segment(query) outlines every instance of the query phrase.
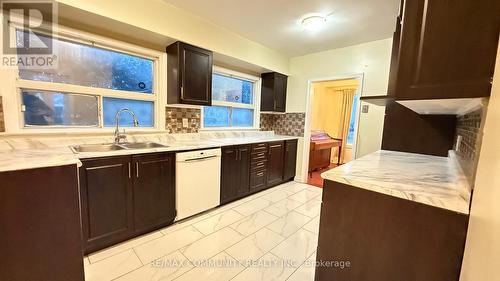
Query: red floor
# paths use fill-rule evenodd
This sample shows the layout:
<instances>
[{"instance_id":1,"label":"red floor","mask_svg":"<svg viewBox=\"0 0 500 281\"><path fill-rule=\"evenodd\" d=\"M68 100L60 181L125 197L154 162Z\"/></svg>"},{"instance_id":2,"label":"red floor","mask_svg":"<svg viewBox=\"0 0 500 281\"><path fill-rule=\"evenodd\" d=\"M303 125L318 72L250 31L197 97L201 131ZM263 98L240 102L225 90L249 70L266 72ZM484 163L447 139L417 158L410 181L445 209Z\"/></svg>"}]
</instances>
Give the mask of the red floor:
<instances>
[{"instance_id":1,"label":"red floor","mask_svg":"<svg viewBox=\"0 0 500 281\"><path fill-rule=\"evenodd\" d=\"M307 183L318 187L323 187L323 180L320 175L324 172L330 169L334 168L338 166L338 164L331 163L329 167L319 170L313 172L309 174L308 181Z\"/></svg>"}]
</instances>

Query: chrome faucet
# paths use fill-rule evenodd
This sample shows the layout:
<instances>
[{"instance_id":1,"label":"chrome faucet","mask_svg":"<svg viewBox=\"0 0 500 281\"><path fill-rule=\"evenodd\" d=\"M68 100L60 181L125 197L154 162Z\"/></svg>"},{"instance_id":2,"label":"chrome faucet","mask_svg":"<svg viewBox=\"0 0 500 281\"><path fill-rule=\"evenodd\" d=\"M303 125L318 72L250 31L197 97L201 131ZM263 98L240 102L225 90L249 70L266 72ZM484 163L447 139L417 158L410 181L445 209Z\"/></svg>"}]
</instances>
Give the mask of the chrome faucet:
<instances>
[{"instance_id":1,"label":"chrome faucet","mask_svg":"<svg viewBox=\"0 0 500 281\"><path fill-rule=\"evenodd\" d=\"M134 112L131 110L127 108L123 108L123 109L118 110L115 116L115 122L116 122L114 135L115 137L115 142L116 144L120 143L120 140L126 140L127 136L125 134L125 129L123 130L123 134L121 134L119 130L119 126L120 116L122 112L126 112L130 114L131 115L133 119L133 123L134 127L138 127L139 125L139 123Z\"/></svg>"}]
</instances>

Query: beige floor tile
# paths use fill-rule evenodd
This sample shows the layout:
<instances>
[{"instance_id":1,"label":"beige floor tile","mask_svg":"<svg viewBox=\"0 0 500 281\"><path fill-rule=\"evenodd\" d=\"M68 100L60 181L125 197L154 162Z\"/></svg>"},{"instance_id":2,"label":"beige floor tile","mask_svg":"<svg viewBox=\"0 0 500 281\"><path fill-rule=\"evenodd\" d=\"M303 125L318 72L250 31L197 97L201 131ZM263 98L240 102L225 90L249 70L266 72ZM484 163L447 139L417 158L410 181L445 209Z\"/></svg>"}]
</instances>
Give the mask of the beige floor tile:
<instances>
[{"instance_id":1,"label":"beige floor tile","mask_svg":"<svg viewBox=\"0 0 500 281\"><path fill-rule=\"evenodd\" d=\"M100 261L89 265L84 267L85 273L85 281L106 281L111 280L125 274L142 266L142 263L136 255L133 250L128 250Z\"/></svg>"},{"instance_id":2,"label":"beige floor tile","mask_svg":"<svg viewBox=\"0 0 500 281\"><path fill-rule=\"evenodd\" d=\"M275 221L267 226L266 227L271 230L284 237L288 237L299 229L312 219L295 211L291 211L284 216Z\"/></svg>"},{"instance_id":3,"label":"beige floor tile","mask_svg":"<svg viewBox=\"0 0 500 281\"><path fill-rule=\"evenodd\" d=\"M158 231L152 233L141 236L127 241L105 249L91 254L88 256L91 263L94 263L119 253L135 247L142 244L147 242L164 236L162 233Z\"/></svg>"},{"instance_id":4,"label":"beige floor tile","mask_svg":"<svg viewBox=\"0 0 500 281\"><path fill-rule=\"evenodd\" d=\"M165 228L159 230L164 234L167 234L175 231L198 222L206 219L210 217L211 216L206 213L189 218L185 219L179 222L177 222Z\"/></svg>"},{"instance_id":5,"label":"beige floor tile","mask_svg":"<svg viewBox=\"0 0 500 281\"><path fill-rule=\"evenodd\" d=\"M294 200L293 200L287 198L278 202L273 204L263 210L269 213L280 217L283 216L294 209L303 204L302 203Z\"/></svg>"},{"instance_id":6,"label":"beige floor tile","mask_svg":"<svg viewBox=\"0 0 500 281\"><path fill-rule=\"evenodd\" d=\"M321 204L322 203L316 200L311 200L296 208L295 207L295 211L312 218L320 215Z\"/></svg>"},{"instance_id":7,"label":"beige floor tile","mask_svg":"<svg viewBox=\"0 0 500 281\"><path fill-rule=\"evenodd\" d=\"M227 211L214 215L206 219L191 225L205 235L210 234L231 224L243 218L244 216L233 210L227 210Z\"/></svg>"},{"instance_id":8,"label":"beige floor tile","mask_svg":"<svg viewBox=\"0 0 500 281\"><path fill-rule=\"evenodd\" d=\"M188 226L179 230L169 233L162 237L145 243L134 248L141 261L145 264L171 253L205 236L192 226Z\"/></svg>"},{"instance_id":9,"label":"beige floor tile","mask_svg":"<svg viewBox=\"0 0 500 281\"><path fill-rule=\"evenodd\" d=\"M232 281L265 281L269 280L278 281L286 280L296 269L288 264L282 259L269 253L268 253L258 260L256 264L252 266L247 268L236 276Z\"/></svg>"},{"instance_id":10,"label":"beige floor tile","mask_svg":"<svg viewBox=\"0 0 500 281\"><path fill-rule=\"evenodd\" d=\"M314 281L315 271L315 267L316 253L312 253L314 254L305 261L287 280L288 281Z\"/></svg>"},{"instance_id":11,"label":"beige floor tile","mask_svg":"<svg viewBox=\"0 0 500 281\"><path fill-rule=\"evenodd\" d=\"M268 213L264 211L259 211L238 221L234 223L229 226L241 234L247 236L257 231L263 227L278 219L278 217Z\"/></svg>"},{"instance_id":12,"label":"beige floor tile","mask_svg":"<svg viewBox=\"0 0 500 281\"><path fill-rule=\"evenodd\" d=\"M90 264L90 262L87 256L85 256L83 260L84 266L86 266Z\"/></svg>"},{"instance_id":13,"label":"beige floor tile","mask_svg":"<svg viewBox=\"0 0 500 281\"><path fill-rule=\"evenodd\" d=\"M320 218L319 216L318 216L314 218L309 222L302 227L303 228L316 234L319 234Z\"/></svg>"},{"instance_id":14,"label":"beige floor tile","mask_svg":"<svg viewBox=\"0 0 500 281\"><path fill-rule=\"evenodd\" d=\"M234 259L226 253L224 251L210 259L204 264L194 264L197 266L181 276L175 281L223 281L230 280L245 268L239 264L239 262Z\"/></svg>"},{"instance_id":15,"label":"beige floor tile","mask_svg":"<svg viewBox=\"0 0 500 281\"><path fill-rule=\"evenodd\" d=\"M143 266L131 272L126 274L115 280L118 281L165 281L172 280L190 270L194 267L178 250L168 255Z\"/></svg>"},{"instance_id":16,"label":"beige floor tile","mask_svg":"<svg viewBox=\"0 0 500 281\"><path fill-rule=\"evenodd\" d=\"M284 199L288 197L289 195L288 193L282 190L278 189L279 190L276 190L267 194L263 195L261 198L271 201L273 203L275 203Z\"/></svg>"},{"instance_id":17,"label":"beige floor tile","mask_svg":"<svg viewBox=\"0 0 500 281\"><path fill-rule=\"evenodd\" d=\"M292 183L281 185L280 187L282 190L286 192L290 195L292 195L307 188L309 186L300 183L294 182L290 182Z\"/></svg>"},{"instance_id":18,"label":"beige floor tile","mask_svg":"<svg viewBox=\"0 0 500 281\"><path fill-rule=\"evenodd\" d=\"M287 260L292 261L298 266L300 265L316 251L317 247L317 240L318 236L304 229L300 229L292 235L286 239L273 249L270 251L275 255L283 259Z\"/></svg>"},{"instance_id":19,"label":"beige floor tile","mask_svg":"<svg viewBox=\"0 0 500 281\"><path fill-rule=\"evenodd\" d=\"M261 198L256 198L256 199L246 202L245 203L234 208L233 210L237 211L237 212L246 216L250 215L271 205L272 203L268 200Z\"/></svg>"},{"instance_id":20,"label":"beige floor tile","mask_svg":"<svg viewBox=\"0 0 500 281\"><path fill-rule=\"evenodd\" d=\"M229 227L226 227L203 238L181 249L181 252L192 262L196 264L198 261L210 258L228 248L243 239L245 237L240 234L234 230Z\"/></svg>"},{"instance_id":21,"label":"beige floor tile","mask_svg":"<svg viewBox=\"0 0 500 281\"><path fill-rule=\"evenodd\" d=\"M227 249L226 248L226 252L239 261L244 265L248 265L248 263L257 260L270 250L280 243L285 239L281 236L266 228L264 228L249 236Z\"/></svg>"},{"instance_id":22,"label":"beige floor tile","mask_svg":"<svg viewBox=\"0 0 500 281\"><path fill-rule=\"evenodd\" d=\"M304 189L288 197L290 199L304 203L305 203L318 196L319 196L316 192L308 190L309 189Z\"/></svg>"}]
</instances>

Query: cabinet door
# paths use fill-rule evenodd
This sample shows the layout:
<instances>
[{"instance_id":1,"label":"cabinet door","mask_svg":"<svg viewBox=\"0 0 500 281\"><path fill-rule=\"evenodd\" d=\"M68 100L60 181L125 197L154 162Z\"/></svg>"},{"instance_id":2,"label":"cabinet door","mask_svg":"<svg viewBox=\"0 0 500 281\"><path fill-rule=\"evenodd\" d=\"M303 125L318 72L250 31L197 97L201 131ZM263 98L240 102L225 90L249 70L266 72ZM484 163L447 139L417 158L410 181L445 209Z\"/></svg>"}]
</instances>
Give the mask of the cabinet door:
<instances>
[{"instance_id":1,"label":"cabinet door","mask_svg":"<svg viewBox=\"0 0 500 281\"><path fill-rule=\"evenodd\" d=\"M154 154L136 155L132 157L133 162L133 173L134 215L134 229L136 233L140 233L170 224L175 219L175 158L174 154L164 153Z\"/></svg>"},{"instance_id":2,"label":"cabinet door","mask_svg":"<svg viewBox=\"0 0 500 281\"><path fill-rule=\"evenodd\" d=\"M239 172L238 173L239 177L239 181L237 187L237 193L238 197L242 197L249 193L250 175L250 167L251 149L249 145L243 145L238 147L238 160L237 164Z\"/></svg>"},{"instance_id":3,"label":"cabinet door","mask_svg":"<svg viewBox=\"0 0 500 281\"><path fill-rule=\"evenodd\" d=\"M274 81L275 85L274 102L274 111L281 112L285 112L286 104L287 79L287 76L277 73L276 72Z\"/></svg>"},{"instance_id":4,"label":"cabinet door","mask_svg":"<svg viewBox=\"0 0 500 281\"><path fill-rule=\"evenodd\" d=\"M288 140L286 141L285 142L285 146L284 167L284 173L283 180L287 180L295 178L296 164L297 144L297 140Z\"/></svg>"},{"instance_id":5,"label":"cabinet door","mask_svg":"<svg viewBox=\"0 0 500 281\"><path fill-rule=\"evenodd\" d=\"M181 103L200 105L211 105L212 63L212 52L207 50L203 49L183 43L180 50L181 54L180 58L181 70L181 86L180 99Z\"/></svg>"},{"instance_id":6,"label":"cabinet door","mask_svg":"<svg viewBox=\"0 0 500 281\"><path fill-rule=\"evenodd\" d=\"M239 182L239 174L240 172L237 165L238 161L238 147L222 147L221 173L221 204L226 203L236 198L238 193L237 189Z\"/></svg>"},{"instance_id":7,"label":"cabinet door","mask_svg":"<svg viewBox=\"0 0 500 281\"><path fill-rule=\"evenodd\" d=\"M128 155L124 157L116 157L82 160L83 165L80 169L81 215L82 213L82 218L84 246L86 253L107 247L128 238L133 231L132 193L131 176L131 159Z\"/></svg>"},{"instance_id":8,"label":"cabinet door","mask_svg":"<svg viewBox=\"0 0 500 281\"><path fill-rule=\"evenodd\" d=\"M268 186L274 185L282 182L283 178L283 173L284 165L283 167L284 157L284 144L283 140L278 142L270 142L268 149L269 153L268 160L268 169L267 182Z\"/></svg>"},{"instance_id":9,"label":"cabinet door","mask_svg":"<svg viewBox=\"0 0 500 281\"><path fill-rule=\"evenodd\" d=\"M471 0L439 1L414 0L405 2L401 38L400 42L396 94L396 99L428 99L482 97L490 95L491 86L497 50L500 21L498 14L500 10L500 1L496 0L470 1Z\"/></svg>"}]
</instances>

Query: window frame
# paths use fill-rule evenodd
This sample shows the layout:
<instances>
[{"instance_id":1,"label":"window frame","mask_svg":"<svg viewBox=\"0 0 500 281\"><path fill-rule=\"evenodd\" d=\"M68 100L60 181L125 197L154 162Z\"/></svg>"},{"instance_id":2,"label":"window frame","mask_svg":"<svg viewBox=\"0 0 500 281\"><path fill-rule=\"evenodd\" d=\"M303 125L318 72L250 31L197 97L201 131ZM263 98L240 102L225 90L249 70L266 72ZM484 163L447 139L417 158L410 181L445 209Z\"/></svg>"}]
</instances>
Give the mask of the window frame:
<instances>
[{"instance_id":1,"label":"window frame","mask_svg":"<svg viewBox=\"0 0 500 281\"><path fill-rule=\"evenodd\" d=\"M145 93L130 91L101 88L71 84L20 79L18 68L5 70L5 76L0 82L5 82L0 90L5 90L4 99L4 104L16 104L4 112L6 132L13 133L50 133L73 132L112 132L115 128L105 126L104 121L103 101L104 97L135 100L140 101L149 101L154 103L153 121L154 127L123 127L130 131L165 131L165 112L166 100L164 96L166 68L166 53L142 47L121 41L62 26L57 26L56 32L52 35L54 38L134 56L153 61L153 82L152 93ZM72 126L60 125L38 126L25 125L22 98L22 89L89 95L96 96L98 100L98 120L99 124L90 126ZM43 24L36 32L47 34ZM11 23L9 27L12 30L21 27Z\"/></svg>"},{"instance_id":2,"label":"window frame","mask_svg":"<svg viewBox=\"0 0 500 281\"><path fill-rule=\"evenodd\" d=\"M200 131L212 131L235 130L260 130L260 105L261 85L261 81L262 81L260 77L232 70L217 66L213 66L212 74L216 74L229 77L238 79L248 81L253 83L253 101L251 105L240 103L236 103L224 101L219 101L212 99L212 106L218 106L240 108L248 109L252 109L254 113L253 120L253 126L249 127L238 127L234 126L220 127L206 127L204 123L204 106L201 107L200 124Z\"/></svg>"}]
</instances>

